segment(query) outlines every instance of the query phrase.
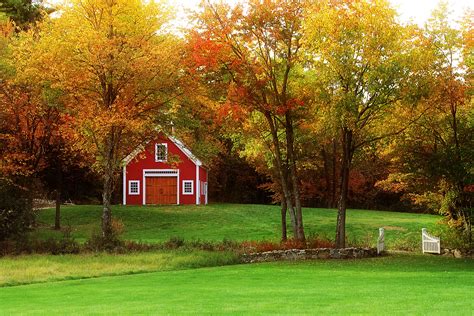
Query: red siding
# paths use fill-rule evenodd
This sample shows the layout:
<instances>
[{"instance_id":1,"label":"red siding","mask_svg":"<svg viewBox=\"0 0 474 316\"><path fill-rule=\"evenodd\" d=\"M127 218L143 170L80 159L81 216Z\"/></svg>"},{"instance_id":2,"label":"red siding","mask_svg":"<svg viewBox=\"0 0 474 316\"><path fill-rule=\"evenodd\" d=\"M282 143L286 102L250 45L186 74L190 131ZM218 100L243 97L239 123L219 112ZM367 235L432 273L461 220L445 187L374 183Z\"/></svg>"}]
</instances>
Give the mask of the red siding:
<instances>
[{"instance_id":1,"label":"red siding","mask_svg":"<svg viewBox=\"0 0 474 316\"><path fill-rule=\"evenodd\" d=\"M196 165L170 140L164 136L159 136L156 140L151 142L146 146L145 151L137 155L126 167L126 204L131 205L141 205L143 201L143 169L179 169L179 189L178 193L179 197L179 204L196 204L196 187L194 187L194 195L182 195L183 189L183 180L193 180L195 184L196 174ZM179 162L174 166L164 162L155 162L155 143L166 143L168 147L168 160L176 161L175 157L179 156ZM140 195L129 195L128 190L129 180L136 180L140 181ZM200 172L200 177L208 177L206 172L203 168ZM202 203L204 203L204 199L202 197Z\"/></svg>"}]
</instances>

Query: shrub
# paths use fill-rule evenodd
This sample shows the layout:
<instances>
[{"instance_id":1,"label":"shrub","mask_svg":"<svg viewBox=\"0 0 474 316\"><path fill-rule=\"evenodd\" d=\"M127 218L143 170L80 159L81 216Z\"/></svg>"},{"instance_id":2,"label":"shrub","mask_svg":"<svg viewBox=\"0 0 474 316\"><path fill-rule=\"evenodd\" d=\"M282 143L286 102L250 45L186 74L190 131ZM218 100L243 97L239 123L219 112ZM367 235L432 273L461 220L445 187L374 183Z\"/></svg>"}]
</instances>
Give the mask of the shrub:
<instances>
[{"instance_id":1,"label":"shrub","mask_svg":"<svg viewBox=\"0 0 474 316\"><path fill-rule=\"evenodd\" d=\"M373 233L369 232L367 232L364 236L357 238L353 235L351 239L346 238L346 243L349 247L362 248L367 248L374 247L376 246L377 238Z\"/></svg>"},{"instance_id":2,"label":"shrub","mask_svg":"<svg viewBox=\"0 0 474 316\"><path fill-rule=\"evenodd\" d=\"M335 244L332 240L315 237L316 238L312 238L308 239L307 243L307 247L310 248L335 248Z\"/></svg>"},{"instance_id":3,"label":"shrub","mask_svg":"<svg viewBox=\"0 0 474 316\"><path fill-rule=\"evenodd\" d=\"M124 230L124 224L120 220L113 218L112 220L110 233L104 236L101 232L94 232L91 237L86 241L85 245L85 249L96 252L102 251L115 252L125 252L125 243L120 237Z\"/></svg>"},{"instance_id":4,"label":"shrub","mask_svg":"<svg viewBox=\"0 0 474 316\"><path fill-rule=\"evenodd\" d=\"M174 236L175 237L171 237L168 241L165 242L164 247L167 249L176 249L184 246L185 242L183 238Z\"/></svg>"},{"instance_id":5,"label":"shrub","mask_svg":"<svg viewBox=\"0 0 474 316\"><path fill-rule=\"evenodd\" d=\"M16 255L28 253L49 253L54 255L63 254L76 254L80 252L81 248L71 235L71 229L69 225L64 231L62 239L52 239L42 240L30 239L29 235L24 235L16 240L14 240L0 242L0 255Z\"/></svg>"},{"instance_id":6,"label":"shrub","mask_svg":"<svg viewBox=\"0 0 474 316\"><path fill-rule=\"evenodd\" d=\"M216 247L221 249L218 250L223 250L221 247L217 246L212 242L208 241L194 240L190 242L189 241L188 246L192 249L197 249L201 250L212 251L216 250Z\"/></svg>"},{"instance_id":7,"label":"shrub","mask_svg":"<svg viewBox=\"0 0 474 316\"><path fill-rule=\"evenodd\" d=\"M19 186L9 181L4 180L0 180L0 241L5 241L9 239L21 239L28 229L34 222L34 214L28 202L27 196L28 192Z\"/></svg>"},{"instance_id":8,"label":"shrub","mask_svg":"<svg viewBox=\"0 0 474 316\"><path fill-rule=\"evenodd\" d=\"M463 249L467 250L472 249L473 245L469 243L469 233L466 231L454 228L449 226L446 222L442 222L437 225L433 231L432 234L440 237L441 241L441 248L458 249Z\"/></svg>"}]
</instances>

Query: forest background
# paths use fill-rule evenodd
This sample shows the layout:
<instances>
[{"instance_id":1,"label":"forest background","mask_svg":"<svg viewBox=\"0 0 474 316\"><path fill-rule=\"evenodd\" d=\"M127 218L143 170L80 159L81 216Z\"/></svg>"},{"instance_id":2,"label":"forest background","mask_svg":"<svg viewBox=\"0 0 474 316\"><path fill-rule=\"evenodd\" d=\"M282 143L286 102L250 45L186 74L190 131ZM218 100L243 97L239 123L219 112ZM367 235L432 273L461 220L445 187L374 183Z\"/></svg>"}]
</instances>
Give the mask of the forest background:
<instances>
[{"instance_id":1,"label":"forest background","mask_svg":"<svg viewBox=\"0 0 474 316\"><path fill-rule=\"evenodd\" d=\"M346 207L357 208L442 213L452 228L470 235L474 186L474 105L472 97L473 34L472 11L467 10L459 22L451 23L448 3L441 2L424 26L399 21L396 10L386 1L250 1L233 5L223 2L203 1L199 9L190 16L194 28L173 32L170 28L174 10L165 3L112 0L69 1L69 5L53 8L36 1L2 1L0 57L1 84L0 99L0 172L2 201L7 205L2 212L3 237L26 230L34 220L34 200L40 198L103 205L102 228L105 236L111 229L111 204L120 202L120 166L124 156L160 130L170 134L173 130L210 168L209 191L210 201L244 203L278 203L282 205L282 238L286 239L286 220L289 215L294 238L304 240L302 206L338 208L336 246L343 247Z\"/></svg>"}]
</instances>

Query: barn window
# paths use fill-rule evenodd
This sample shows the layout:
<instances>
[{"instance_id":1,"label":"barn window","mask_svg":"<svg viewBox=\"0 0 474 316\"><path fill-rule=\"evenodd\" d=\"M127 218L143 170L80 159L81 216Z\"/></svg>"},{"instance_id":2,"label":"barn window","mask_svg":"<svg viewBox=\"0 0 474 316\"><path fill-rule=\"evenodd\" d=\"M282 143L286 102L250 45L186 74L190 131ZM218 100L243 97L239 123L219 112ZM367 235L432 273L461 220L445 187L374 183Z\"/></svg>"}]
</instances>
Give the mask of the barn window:
<instances>
[{"instance_id":1,"label":"barn window","mask_svg":"<svg viewBox=\"0 0 474 316\"><path fill-rule=\"evenodd\" d=\"M155 144L155 161L158 162L166 162L167 160L167 153L168 155L167 144L165 143Z\"/></svg>"},{"instance_id":2,"label":"barn window","mask_svg":"<svg viewBox=\"0 0 474 316\"><path fill-rule=\"evenodd\" d=\"M193 181L191 180L184 180L183 183L183 195L190 195L194 194L193 189Z\"/></svg>"},{"instance_id":3,"label":"barn window","mask_svg":"<svg viewBox=\"0 0 474 316\"><path fill-rule=\"evenodd\" d=\"M129 182L129 187L128 194L131 195L139 195L140 193L140 181L136 180L132 180L130 181Z\"/></svg>"}]
</instances>

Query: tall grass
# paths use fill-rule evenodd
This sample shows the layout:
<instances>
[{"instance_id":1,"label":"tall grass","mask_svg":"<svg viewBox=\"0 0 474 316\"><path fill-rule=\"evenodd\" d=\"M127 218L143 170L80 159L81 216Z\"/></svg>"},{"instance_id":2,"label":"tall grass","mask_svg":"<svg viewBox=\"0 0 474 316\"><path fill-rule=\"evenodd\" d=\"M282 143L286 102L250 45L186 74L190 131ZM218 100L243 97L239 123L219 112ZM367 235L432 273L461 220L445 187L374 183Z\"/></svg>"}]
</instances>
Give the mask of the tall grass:
<instances>
[{"instance_id":1,"label":"tall grass","mask_svg":"<svg viewBox=\"0 0 474 316\"><path fill-rule=\"evenodd\" d=\"M237 256L229 252L214 252L194 250L180 250L164 251L123 254L114 254L102 253L74 255L32 255L0 258L0 286L7 286L63 280L88 278L111 275L122 275L149 272L174 270L231 264L237 262Z\"/></svg>"}]
</instances>

